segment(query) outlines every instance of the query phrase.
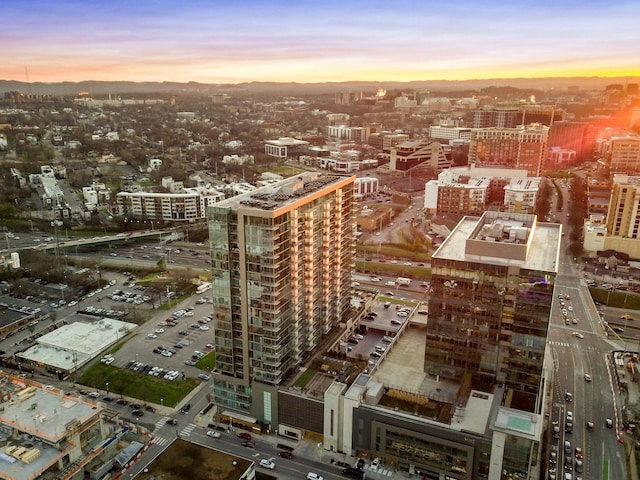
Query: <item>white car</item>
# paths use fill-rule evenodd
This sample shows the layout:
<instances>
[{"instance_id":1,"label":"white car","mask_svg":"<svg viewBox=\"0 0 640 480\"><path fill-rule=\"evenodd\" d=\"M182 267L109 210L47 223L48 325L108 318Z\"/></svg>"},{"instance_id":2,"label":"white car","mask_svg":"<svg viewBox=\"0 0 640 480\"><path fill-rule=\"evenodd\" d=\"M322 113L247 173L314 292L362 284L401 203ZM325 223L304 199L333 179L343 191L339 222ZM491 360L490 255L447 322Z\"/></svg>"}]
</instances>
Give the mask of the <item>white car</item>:
<instances>
[{"instance_id":1,"label":"white car","mask_svg":"<svg viewBox=\"0 0 640 480\"><path fill-rule=\"evenodd\" d=\"M219 432L210 430L208 431L207 431L206 435L213 438L220 438L221 436L221 434Z\"/></svg>"},{"instance_id":2,"label":"white car","mask_svg":"<svg viewBox=\"0 0 640 480\"><path fill-rule=\"evenodd\" d=\"M572 335L577 338L582 339L584 338L584 335L578 332L572 332Z\"/></svg>"},{"instance_id":3,"label":"white car","mask_svg":"<svg viewBox=\"0 0 640 480\"><path fill-rule=\"evenodd\" d=\"M208 331L209 329L209 327L205 325L201 325L200 327L199 325L199 329L203 331Z\"/></svg>"},{"instance_id":4,"label":"white car","mask_svg":"<svg viewBox=\"0 0 640 480\"><path fill-rule=\"evenodd\" d=\"M148 338L154 339L158 337L156 334L152 333L151 333L147 335L147 339Z\"/></svg>"},{"instance_id":5,"label":"white car","mask_svg":"<svg viewBox=\"0 0 640 480\"><path fill-rule=\"evenodd\" d=\"M590 375L591 374L585 373L584 376L585 381L590 382L591 382L592 378Z\"/></svg>"},{"instance_id":6,"label":"white car","mask_svg":"<svg viewBox=\"0 0 640 480\"><path fill-rule=\"evenodd\" d=\"M169 350L165 350L163 351L162 351L161 355L167 357L171 357L173 355Z\"/></svg>"},{"instance_id":7,"label":"white car","mask_svg":"<svg viewBox=\"0 0 640 480\"><path fill-rule=\"evenodd\" d=\"M161 328L156 328L158 329L155 329L154 333L157 334L161 334L165 332L165 330Z\"/></svg>"},{"instance_id":8,"label":"white car","mask_svg":"<svg viewBox=\"0 0 640 480\"><path fill-rule=\"evenodd\" d=\"M364 336L360 334L355 333L351 336L355 339L359 340L363 340L364 338Z\"/></svg>"},{"instance_id":9,"label":"white car","mask_svg":"<svg viewBox=\"0 0 640 480\"><path fill-rule=\"evenodd\" d=\"M263 468L274 469L275 467L274 458L270 458L268 459L262 459L260 462L260 466L265 467Z\"/></svg>"},{"instance_id":10,"label":"white car","mask_svg":"<svg viewBox=\"0 0 640 480\"><path fill-rule=\"evenodd\" d=\"M376 283L381 281L382 279L379 277L375 277L375 276L370 278L370 281Z\"/></svg>"}]
</instances>

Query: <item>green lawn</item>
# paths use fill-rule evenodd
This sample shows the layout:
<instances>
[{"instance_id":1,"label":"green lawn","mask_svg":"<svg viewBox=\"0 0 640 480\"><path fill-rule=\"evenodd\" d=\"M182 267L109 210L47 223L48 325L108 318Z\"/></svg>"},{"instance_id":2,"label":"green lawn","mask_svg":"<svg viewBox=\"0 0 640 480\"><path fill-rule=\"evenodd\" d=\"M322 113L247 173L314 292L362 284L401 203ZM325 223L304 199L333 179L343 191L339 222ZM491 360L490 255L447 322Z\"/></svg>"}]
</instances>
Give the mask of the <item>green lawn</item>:
<instances>
[{"instance_id":1,"label":"green lawn","mask_svg":"<svg viewBox=\"0 0 640 480\"><path fill-rule=\"evenodd\" d=\"M311 369L312 368L307 368L297 380L294 385L301 388L304 388L309 381L318 373L317 370Z\"/></svg>"},{"instance_id":2,"label":"green lawn","mask_svg":"<svg viewBox=\"0 0 640 480\"><path fill-rule=\"evenodd\" d=\"M205 371L210 372L215 369L216 362L216 358L215 351L211 351L196 363L196 367Z\"/></svg>"},{"instance_id":3,"label":"green lawn","mask_svg":"<svg viewBox=\"0 0 640 480\"><path fill-rule=\"evenodd\" d=\"M138 399L144 402L159 404L172 407L177 405L180 401L200 383L198 379L188 378L171 381L156 377L100 363L96 363L87 370L77 382L88 387L104 390L108 389L116 397L121 395Z\"/></svg>"}]
</instances>

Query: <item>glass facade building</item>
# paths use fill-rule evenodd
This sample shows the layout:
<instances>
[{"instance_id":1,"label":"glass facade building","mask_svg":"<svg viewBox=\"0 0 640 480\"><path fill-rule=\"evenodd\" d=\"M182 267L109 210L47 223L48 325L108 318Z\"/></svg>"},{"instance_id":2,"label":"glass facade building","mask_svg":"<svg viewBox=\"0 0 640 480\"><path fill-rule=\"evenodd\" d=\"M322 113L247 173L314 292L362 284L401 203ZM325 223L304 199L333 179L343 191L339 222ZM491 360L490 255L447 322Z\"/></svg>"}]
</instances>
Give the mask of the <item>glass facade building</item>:
<instances>
[{"instance_id":1,"label":"glass facade building","mask_svg":"<svg viewBox=\"0 0 640 480\"><path fill-rule=\"evenodd\" d=\"M212 289L216 360L213 398L218 405L253 415L266 424L276 422L277 389L321 343L325 335L343 320L349 308L348 295L354 258L354 177L333 175L303 174L257 190L222 201L209 209L209 229L211 248Z\"/></svg>"}]
</instances>

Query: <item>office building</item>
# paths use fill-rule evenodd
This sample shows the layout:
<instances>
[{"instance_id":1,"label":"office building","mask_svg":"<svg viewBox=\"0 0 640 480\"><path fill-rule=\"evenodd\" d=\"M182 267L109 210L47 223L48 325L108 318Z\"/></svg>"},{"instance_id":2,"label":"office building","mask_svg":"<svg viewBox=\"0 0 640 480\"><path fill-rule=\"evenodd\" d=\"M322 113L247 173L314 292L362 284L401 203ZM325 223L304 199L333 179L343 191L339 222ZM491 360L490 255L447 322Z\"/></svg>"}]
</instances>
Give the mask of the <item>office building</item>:
<instances>
[{"instance_id":1,"label":"office building","mask_svg":"<svg viewBox=\"0 0 640 480\"><path fill-rule=\"evenodd\" d=\"M307 152L309 142L289 137L282 137L277 139L265 141L265 153L270 156L282 159L295 158L300 155Z\"/></svg>"},{"instance_id":2,"label":"office building","mask_svg":"<svg viewBox=\"0 0 640 480\"><path fill-rule=\"evenodd\" d=\"M314 174L300 175L220 202L209 209L209 224L212 270L212 291L217 362L214 372L214 400L230 417L243 415L245 422L249 416L264 425L277 424L277 388L292 375L322 342L326 335L345 319L350 305L349 291L354 253L354 176Z\"/></svg>"},{"instance_id":3,"label":"office building","mask_svg":"<svg viewBox=\"0 0 640 480\"><path fill-rule=\"evenodd\" d=\"M379 156L384 163L388 162L390 171L407 171L419 165L430 168L437 172L441 171L448 168L452 165L451 155L440 143L422 139L420 140L407 141L391 147L383 149L383 152Z\"/></svg>"},{"instance_id":4,"label":"office building","mask_svg":"<svg viewBox=\"0 0 640 480\"><path fill-rule=\"evenodd\" d=\"M533 124L514 128L484 128L472 130L468 160L469 164L476 164L480 166L500 166L510 168L526 169L529 176L540 176L547 152L547 140L549 128L538 124Z\"/></svg>"},{"instance_id":5,"label":"office building","mask_svg":"<svg viewBox=\"0 0 640 480\"><path fill-rule=\"evenodd\" d=\"M592 124L582 122L558 121L553 123L549 129L548 140L547 144L550 150L556 147L562 150L566 150L575 152L575 159L569 159L568 164L577 160L581 161L593 154L596 148L597 130ZM555 159L550 158L550 167L564 165L562 159Z\"/></svg>"},{"instance_id":6,"label":"office building","mask_svg":"<svg viewBox=\"0 0 640 480\"><path fill-rule=\"evenodd\" d=\"M543 382L542 369L560 245L561 225L538 223L535 215L486 212L480 218L464 217L432 257L431 296L429 300L430 324L426 340L425 371L438 378L466 381L471 388L492 392L496 384L503 384L507 392L504 406L540 414Z\"/></svg>"}]
</instances>

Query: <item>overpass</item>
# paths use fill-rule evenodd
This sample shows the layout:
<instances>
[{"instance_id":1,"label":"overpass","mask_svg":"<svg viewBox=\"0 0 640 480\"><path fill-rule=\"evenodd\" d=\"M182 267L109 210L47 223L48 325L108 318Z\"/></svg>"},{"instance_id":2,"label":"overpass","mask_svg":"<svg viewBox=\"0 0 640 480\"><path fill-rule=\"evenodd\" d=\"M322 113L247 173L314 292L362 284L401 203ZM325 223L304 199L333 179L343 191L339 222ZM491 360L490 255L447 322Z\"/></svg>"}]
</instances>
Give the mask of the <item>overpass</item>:
<instances>
[{"instance_id":1,"label":"overpass","mask_svg":"<svg viewBox=\"0 0 640 480\"><path fill-rule=\"evenodd\" d=\"M19 250L46 251L58 249L76 249L90 246L111 245L113 244L120 245L141 240L152 239L157 238L160 244L173 241L179 240L185 237L183 233L174 229L168 229L162 230L158 229L148 230L136 231L105 235L88 238L78 238L70 240L60 241L54 241L47 243L15 249Z\"/></svg>"}]
</instances>

